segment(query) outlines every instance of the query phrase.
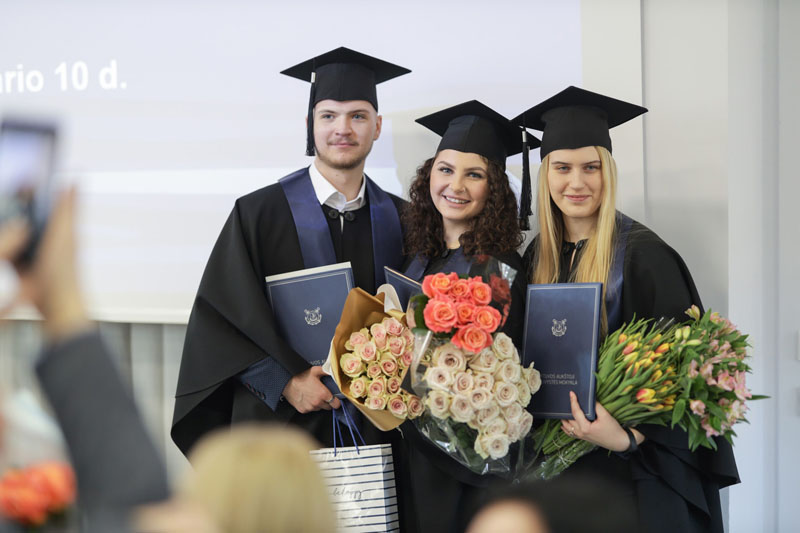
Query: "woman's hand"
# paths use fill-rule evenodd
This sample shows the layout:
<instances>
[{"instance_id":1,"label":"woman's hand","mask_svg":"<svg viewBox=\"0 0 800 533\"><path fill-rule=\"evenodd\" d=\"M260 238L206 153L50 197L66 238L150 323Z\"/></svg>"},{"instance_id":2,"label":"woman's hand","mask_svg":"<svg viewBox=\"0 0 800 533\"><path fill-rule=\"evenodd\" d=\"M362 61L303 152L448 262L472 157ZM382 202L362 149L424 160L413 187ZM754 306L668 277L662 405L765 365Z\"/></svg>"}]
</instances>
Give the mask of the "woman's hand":
<instances>
[{"instance_id":1,"label":"woman's hand","mask_svg":"<svg viewBox=\"0 0 800 533\"><path fill-rule=\"evenodd\" d=\"M613 416L597 401L595 410L596 414L596 420L591 422L586 418L578 402L577 397L574 392L570 391L570 400L573 419L569 420L562 420L562 430L568 435L591 443L615 452L623 452L629 449L630 441L626 432ZM638 444L642 443L646 437L633 427L632 432Z\"/></svg>"}]
</instances>

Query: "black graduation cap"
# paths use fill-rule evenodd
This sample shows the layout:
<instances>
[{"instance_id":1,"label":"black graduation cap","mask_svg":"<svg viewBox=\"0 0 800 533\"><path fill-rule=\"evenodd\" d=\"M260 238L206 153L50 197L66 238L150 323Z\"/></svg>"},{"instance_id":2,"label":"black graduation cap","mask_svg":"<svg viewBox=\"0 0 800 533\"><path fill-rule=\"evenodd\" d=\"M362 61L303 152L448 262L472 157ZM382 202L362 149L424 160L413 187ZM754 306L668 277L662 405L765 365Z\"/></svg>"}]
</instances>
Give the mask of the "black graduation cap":
<instances>
[{"instance_id":1,"label":"black graduation cap","mask_svg":"<svg viewBox=\"0 0 800 533\"><path fill-rule=\"evenodd\" d=\"M589 146L603 146L611 152L612 148L609 129L622 124L648 111L646 108L576 87L571 86L552 97L526 111L517 117L512 122L523 127L543 131L540 154L542 159L550 152L560 149L573 149Z\"/></svg>"},{"instance_id":2,"label":"black graduation cap","mask_svg":"<svg viewBox=\"0 0 800 533\"><path fill-rule=\"evenodd\" d=\"M311 87L308 110L307 155L314 155L313 126L313 108L319 101L329 99L338 101L367 100L378 111L376 85L412 71L407 69L344 47L340 47L284 70L280 73L311 83Z\"/></svg>"},{"instance_id":3,"label":"black graduation cap","mask_svg":"<svg viewBox=\"0 0 800 533\"><path fill-rule=\"evenodd\" d=\"M428 128L442 137L437 150L453 149L462 152L478 154L499 163L505 170L507 157L524 151L539 146L539 140L492 109L476 100L472 100L417 119L416 122ZM527 220L530 215L531 194L530 177L524 157L522 187L520 210L520 217L524 229L528 229Z\"/></svg>"}]
</instances>

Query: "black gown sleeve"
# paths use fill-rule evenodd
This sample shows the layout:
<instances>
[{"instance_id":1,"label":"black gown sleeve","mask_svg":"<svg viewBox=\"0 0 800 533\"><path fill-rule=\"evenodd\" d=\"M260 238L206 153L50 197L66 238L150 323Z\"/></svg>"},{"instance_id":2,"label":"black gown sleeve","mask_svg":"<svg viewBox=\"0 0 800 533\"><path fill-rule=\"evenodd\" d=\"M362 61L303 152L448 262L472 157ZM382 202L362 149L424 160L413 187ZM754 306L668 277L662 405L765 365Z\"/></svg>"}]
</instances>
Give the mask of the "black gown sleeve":
<instances>
[{"instance_id":1,"label":"black gown sleeve","mask_svg":"<svg viewBox=\"0 0 800 533\"><path fill-rule=\"evenodd\" d=\"M738 475L731 447L723 438L715 439L719 449L715 452L702 448L690 453L687 433L679 428L643 424L637 427L647 438L638 452L631 457L631 472L637 488L641 519L647 531L722 531L722 520L718 489L738 482ZM672 318L679 322L689 319L684 312L692 305L702 306L697 290L688 269L680 256L652 232L638 223L633 223L626 252L623 287L623 321L627 322L634 318Z\"/></svg>"},{"instance_id":2,"label":"black gown sleeve","mask_svg":"<svg viewBox=\"0 0 800 533\"><path fill-rule=\"evenodd\" d=\"M244 216L240 199L229 216L213 249L202 278L188 324L177 388L175 409L171 435L178 446L185 454L202 435L218 427L231 424L232 383L228 380L264 358L272 356L294 376L309 368L309 364L286 343L277 330L272 312L264 292L263 267L259 268L252 241L257 238L251 228L258 227L260 221L252 215ZM272 225L288 225L284 216L275 216ZM278 252L280 247L264 241L262 245ZM302 258L298 265L290 265L284 271L302 268Z\"/></svg>"}]
</instances>

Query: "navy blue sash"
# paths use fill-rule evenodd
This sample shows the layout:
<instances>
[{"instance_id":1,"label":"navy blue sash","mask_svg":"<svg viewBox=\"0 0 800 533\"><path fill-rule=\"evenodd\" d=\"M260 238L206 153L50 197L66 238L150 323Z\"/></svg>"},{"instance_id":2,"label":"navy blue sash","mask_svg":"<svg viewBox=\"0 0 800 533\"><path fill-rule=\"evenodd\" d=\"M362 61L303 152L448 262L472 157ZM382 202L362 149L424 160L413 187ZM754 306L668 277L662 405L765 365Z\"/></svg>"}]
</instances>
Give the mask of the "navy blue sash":
<instances>
[{"instance_id":1,"label":"navy blue sash","mask_svg":"<svg viewBox=\"0 0 800 533\"><path fill-rule=\"evenodd\" d=\"M471 267L472 263L463 253L460 248L451 253L447 260L440 270L445 273L455 272L461 275L468 274ZM429 260L418 253L414 258L404 274L408 277L417 281L421 281L425 271L429 264Z\"/></svg>"},{"instance_id":2,"label":"navy blue sash","mask_svg":"<svg viewBox=\"0 0 800 533\"><path fill-rule=\"evenodd\" d=\"M605 299L608 329L608 333L614 331L622 325L622 293L624 277L624 261L629 231L632 223L632 219L617 210L616 220L617 228L617 234L614 255L606 289Z\"/></svg>"},{"instance_id":3,"label":"navy blue sash","mask_svg":"<svg viewBox=\"0 0 800 533\"><path fill-rule=\"evenodd\" d=\"M302 169L279 180L287 199L297 232L305 269L337 263L336 258L328 224L317 198L307 169ZM398 269L402 263L402 245L399 215L390 197L365 175L367 195L369 201L376 286L384 283L384 265Z\"/></svg>"}]
</instances>

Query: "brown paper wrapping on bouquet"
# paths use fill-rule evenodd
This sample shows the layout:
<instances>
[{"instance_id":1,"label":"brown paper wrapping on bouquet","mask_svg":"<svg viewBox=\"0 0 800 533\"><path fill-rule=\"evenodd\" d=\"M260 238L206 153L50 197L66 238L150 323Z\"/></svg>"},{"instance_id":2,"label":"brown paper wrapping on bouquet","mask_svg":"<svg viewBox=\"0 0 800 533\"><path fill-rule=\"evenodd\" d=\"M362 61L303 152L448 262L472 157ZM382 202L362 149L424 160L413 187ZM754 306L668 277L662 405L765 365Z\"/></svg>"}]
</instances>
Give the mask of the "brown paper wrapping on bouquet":
<instances>
[{"instance_id":1,"label":"brown paper wrapping on bouquet","mask_svg":"<svg viewBox=\"0 0 800 533\"><path fill-rule=\"evenodd\" d=\"M380 322L386 317L394 317L406 326L405 314L399 311L384 312L384 295L373 296L359 288L354 288L349 293L345 303L339 323L336 328L329 355L333 378L342 392L364 415L374 425L382 431L389 431L399 426L404 420L399 419L386 410L373 410L366 407L361 399L354 398L350 392L350 384L351 378L343 373L339 365L339 357L349 351L345 349L345 343L352 333L376 323ZM400 377L404 378L408 369L404 369Z\"/></svg>"}]
</instances>

